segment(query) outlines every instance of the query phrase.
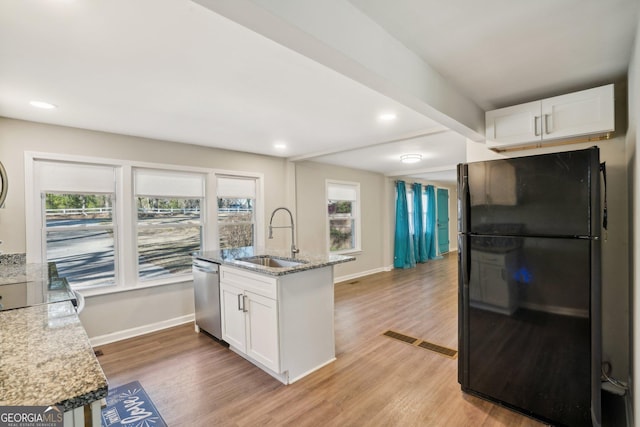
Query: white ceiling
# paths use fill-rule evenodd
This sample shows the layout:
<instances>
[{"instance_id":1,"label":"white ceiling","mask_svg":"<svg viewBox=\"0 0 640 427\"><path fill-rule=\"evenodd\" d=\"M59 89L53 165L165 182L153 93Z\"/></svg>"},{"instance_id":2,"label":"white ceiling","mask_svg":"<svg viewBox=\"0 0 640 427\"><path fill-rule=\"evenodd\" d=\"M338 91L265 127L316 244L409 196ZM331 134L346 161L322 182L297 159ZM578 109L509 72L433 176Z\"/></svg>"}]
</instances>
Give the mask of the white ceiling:
<instances>
[{"instance_id":1,"label":"white ceiling","mask_svg":"<svg viewBox=\"0 0 640 427\"><path fill-rule=\"evenodd\" d=\"M611 82L626 75L638 21L639 0L546 0L524 1L502 0L393 0L349 0L410 49L414 51L485 110L498 108L526 101Z\"/></svg>"},{"instance_id":2,"label":"white ceiling","mask_svg":"<svg viewBox=\"0 0 640 427\"><path fill-rule=\"evenodd\" d=\"M299 159L305 158L395 175L429 176L420 172L440 173L465 160L465 138L448 130L432 119L410 107L188 0L135 0L85 1L77 0L0 1L0 116ZM352 4L419 56L481 107L490 108L618 79L626 73L637 22L638 0L539 0L535 2L456 0L350 0ZM401 165L399 155L410 151L423 154L423 161L416 165ZM36 110L27 104L36 98L57 104L56 110ZM378 114L392 111L399 117L393 122L378 122ZM287 143L284 151L273 148L277 140Z\"/></svg>"}]
</instances>

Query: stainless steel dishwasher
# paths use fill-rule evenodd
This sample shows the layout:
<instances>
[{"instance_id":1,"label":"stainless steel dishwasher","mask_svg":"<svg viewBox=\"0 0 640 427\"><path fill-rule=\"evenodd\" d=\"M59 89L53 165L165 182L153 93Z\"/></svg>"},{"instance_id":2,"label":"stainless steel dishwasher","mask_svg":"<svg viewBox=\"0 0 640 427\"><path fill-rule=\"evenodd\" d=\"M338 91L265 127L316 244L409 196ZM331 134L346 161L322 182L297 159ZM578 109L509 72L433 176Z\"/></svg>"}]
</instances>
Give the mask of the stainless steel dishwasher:
<instances>
[{"instance_id":1,"label":"stainless steel dishwasher","mask_svg":"<svg viewBox=\"0 0 640 427\"><path fill-rule=\"evenodd\" d=\"M203 330L219 340L222 340L221 323L220 292L219 277L219 264L206 260L194 258L193 263L194 292L195 310L195 319L196 331Z\"/></svg>"}]
</instances>

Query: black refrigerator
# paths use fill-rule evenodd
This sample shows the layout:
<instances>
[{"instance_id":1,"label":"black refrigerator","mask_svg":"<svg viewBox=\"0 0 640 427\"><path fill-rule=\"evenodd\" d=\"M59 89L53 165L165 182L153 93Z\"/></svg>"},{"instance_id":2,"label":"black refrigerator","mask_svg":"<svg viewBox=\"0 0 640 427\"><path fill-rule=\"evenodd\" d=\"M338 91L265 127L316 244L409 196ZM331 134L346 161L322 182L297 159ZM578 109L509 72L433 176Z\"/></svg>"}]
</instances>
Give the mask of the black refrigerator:
<instances>
[{"instance_id":1,"label":"black refrigerator","mask_svg":"<svg viewBox=\"0 0 640 427\"><path fill-rule=\"evenodd\" d=\"M459 327L459 364L458 379L463 391L500 404L553 425L582 426L600 425L601 312L600 233L600 168L598 147L583 150L462 164L458 165Z\"/></svg>"}]
</instances>

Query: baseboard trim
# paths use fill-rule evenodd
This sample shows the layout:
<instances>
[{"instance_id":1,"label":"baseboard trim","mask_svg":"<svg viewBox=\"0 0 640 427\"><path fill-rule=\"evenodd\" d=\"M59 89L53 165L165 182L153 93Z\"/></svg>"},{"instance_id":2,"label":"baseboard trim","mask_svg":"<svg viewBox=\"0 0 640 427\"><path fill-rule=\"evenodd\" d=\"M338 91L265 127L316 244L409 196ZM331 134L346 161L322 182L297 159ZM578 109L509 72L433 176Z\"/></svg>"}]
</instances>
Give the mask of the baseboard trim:
<instances>
[{"instance_id":1,"label":"baseboard trim","mask_svg":"<svg viewBox=\"0 0 640 427\"><path fill-rule=\"evenodd\" d=\"M149 324L112 333L93 337L89 339L92 346L95 347L135 337L157 331L195 321L195 314L190 314L158 322Z\"/></svg>"},{"instance_id":2,"label":"baseboard trim","mask_svg":"<svg viewBox=\"0 0 640 427\"><path fill-rule=\"evenodd\" d=\"M334 284L337 283L347 281L366 276L382 272L387 272L392 270L393 268L391 265L386 267L382 267L370 270L342 276L338 277L334 277Z\"/></svg>"}]
</instances>

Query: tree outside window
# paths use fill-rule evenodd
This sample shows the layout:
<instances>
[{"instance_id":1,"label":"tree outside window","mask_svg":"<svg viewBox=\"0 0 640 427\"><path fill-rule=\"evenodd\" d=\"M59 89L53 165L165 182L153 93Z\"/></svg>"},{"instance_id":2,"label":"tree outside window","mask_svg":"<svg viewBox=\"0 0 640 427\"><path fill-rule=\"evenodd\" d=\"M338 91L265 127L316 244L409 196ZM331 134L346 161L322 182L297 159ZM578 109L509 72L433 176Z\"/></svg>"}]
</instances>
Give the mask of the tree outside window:
<instances>
[{"instance_id":1,"label":"tree outside window","mask_svg":"<svg viewBox=\"0 0 640 427\"><path fill-rule=\"evenodd\" d=\"M255 200L248 198L236 198L218 197L218 219L219 241L220 249L238 248L254 246L254 241L255 217L254 212Z\"/></svg>"},{"instance_id":2,"label":"tree outside window","mask_svg":"<svg viewBox=\"0 0 640 427\"><path fill-rule=\"evenodd\" d=\"M187 274L191 272L192 259L191 254L201 249L202 232L200 199L144 197L137 197L138 247L138 272L140 280L145 280L173 275Z\"/></svg>"},{"instance_id":3,"label":"tree outside window","mask_svg":"<svg viewBox=\"0 0 640 427\"><path fill-rule=\"evenodd\" d=\"M115 283L115 255L114 224L112 194L75 194L45 193L45 248L47 262L55 263L58 274L67 279L71 286L89 286L111 284Z\"/></svg>"},{"instance_id":4,"label":"tree outside window","mask_svg":"<svg viewBox=\"0 0 640 427\"><path fill-rule=\"evenodd\" d=\"M334 181L327 181L327 192L328 202L327 206L329 237L329 251L336 253L344 253L360 249L359 234L360 225L359 222L359 208L358 204L359 194L359 184Z\"/></svg>"}]
</instances>

